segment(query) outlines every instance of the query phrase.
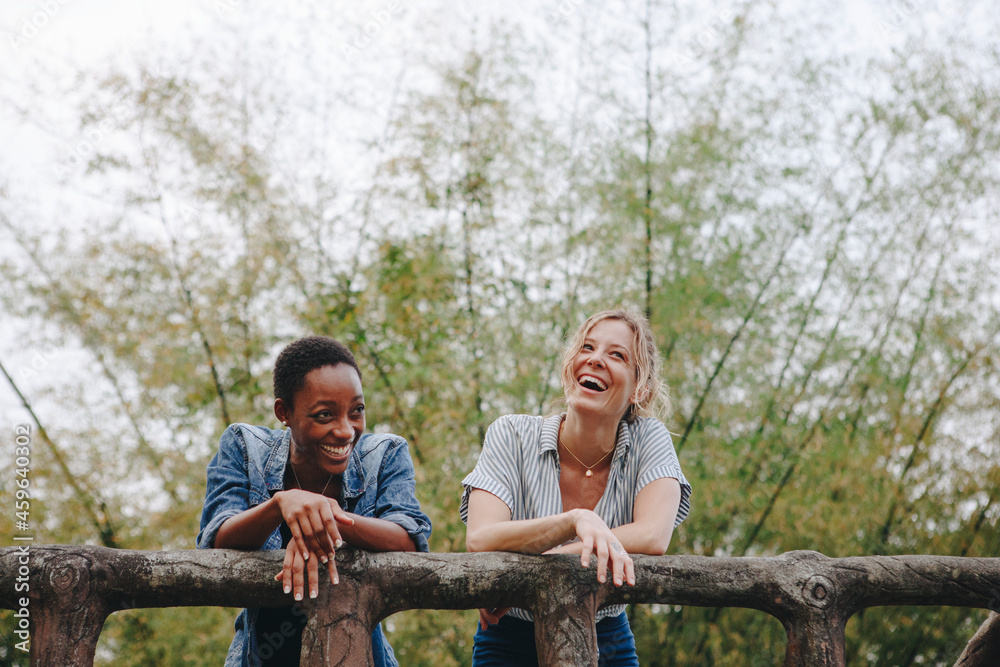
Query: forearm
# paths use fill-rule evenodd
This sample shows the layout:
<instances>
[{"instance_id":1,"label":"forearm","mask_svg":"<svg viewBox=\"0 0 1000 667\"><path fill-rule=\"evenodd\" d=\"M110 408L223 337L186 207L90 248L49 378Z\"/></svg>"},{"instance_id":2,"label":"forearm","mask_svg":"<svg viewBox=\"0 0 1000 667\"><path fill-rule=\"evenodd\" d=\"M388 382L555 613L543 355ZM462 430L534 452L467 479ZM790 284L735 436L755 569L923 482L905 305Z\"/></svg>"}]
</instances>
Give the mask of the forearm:
<instances>
[{"instance_id":1,"label":"forearm","mask_svg":"<svg viewBox=\"0 0 1000 667\"><path fill-rule=\"evenodd\" d=\"M246 510L226 520L220 527L215 538L213 547L246 550L256 550L261 548L268 538L281 523L282 517L280 509L274 497L259 505Z\"/></svg>"},{"instance_id":2,"label":"forearm","mask_svg":"<svg viewBox=\"0 0 1000 667\"><path fill-rule=\"evenodd\" d=\"M472 552L491 551L504 551L531 554L542 553L576 537L575 519L572 511L534 519L498 522L473 528L470 520L470 528L467 534L467 549Z\"/></svg>"},{"instance_id":3,"label":"forearm","mask_svg":"<svg viewBox=\"0 0 1000 667\"><path fill-rule=\"evenodd\" d=\"M660 526L646 526L636 523L629 523L611 530L619 539L624 549L631 554L662 555L666 553L672 534L672 524L666 527Z\"/></svg>"},{"instance_id":4,"label":"forearm","mask_svg":"<svg viewBox=\"0 0 1000 667\"><path fill-rule=\"evenodd\" d=\"M667 530L664 536L662 529L660 532L631 523L612 529L612 533L617 537L624 550L630 554L663 555L669 545L672 530ZM554 554L581 554L584 546L581 541L577 540L549 550L545 553Z\"/></svg>"},{"instance_id":5,"label":"forearm","mask_svg":"<svg viewBox=\"0 0 1000 667\"><path fill-rule=\"evenodd\" d=\"M342 537L349 545L372 551L415 551L416 547L411 537L402 526L387 520L347 513L354 521L353 525L343 525L337 526Z\"/></svg>"},{"instance_id":6,"label":"forearm","mask_svg":"<svg viewBox=\"0 0 1000 667\"><path fill-rule=\"evenodd\" d=\"M636 496L633 507L633 521L614 528L612 532L627 552L631 554L664 555L669 545L680 501L681 493L679 482L673 478L665 477L653 480L644 486Z\"/></svg>"}]
</instances>

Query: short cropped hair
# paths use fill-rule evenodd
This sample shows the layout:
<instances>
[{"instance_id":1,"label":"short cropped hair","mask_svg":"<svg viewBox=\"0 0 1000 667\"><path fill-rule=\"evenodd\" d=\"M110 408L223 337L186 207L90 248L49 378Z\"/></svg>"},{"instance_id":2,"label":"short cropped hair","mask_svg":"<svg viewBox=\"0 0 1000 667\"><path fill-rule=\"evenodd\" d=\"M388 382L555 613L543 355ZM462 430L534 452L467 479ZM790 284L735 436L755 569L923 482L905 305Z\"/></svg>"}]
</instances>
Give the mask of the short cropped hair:
<instances>
[{"instance_id":1,"label":"short cropped hair","mask_svg":"<svg viewBox=\"0 0 1000 667\"><path fill-rule=\"evenodd\" d=\"M612 309L600 312L591 316L581 325L565 348L562 359L562 383L565 395L575 387L572 369L573 360L582 348L586 338L595 325L604 320L620 320L629 326L634 334L636 384L635 402L629 405L624 417L627 422L631 423L641 416L654 417L665 421L670 417L672 410L668 387L662 378L662 358L649 322L639 311L632 307L618 306Z\"/></svg>"},{"instance_id":2,"label":"short cropped hair","mask_svg":"<svg viewBox=\"0 0 1000 667\"><path fill-rule=\"evenodd\" d=\"M331 338L323 336L308 336L295 341L283 349L275 363L273 377L273 385L274 397L283 401L289 408L293 410L293 397L304 385L306 375L313 370L327 366L335 366L342 363L349 365L357 371L360 379L361 372L353 355L345 345Z\"/></svg>"}]
</instances>

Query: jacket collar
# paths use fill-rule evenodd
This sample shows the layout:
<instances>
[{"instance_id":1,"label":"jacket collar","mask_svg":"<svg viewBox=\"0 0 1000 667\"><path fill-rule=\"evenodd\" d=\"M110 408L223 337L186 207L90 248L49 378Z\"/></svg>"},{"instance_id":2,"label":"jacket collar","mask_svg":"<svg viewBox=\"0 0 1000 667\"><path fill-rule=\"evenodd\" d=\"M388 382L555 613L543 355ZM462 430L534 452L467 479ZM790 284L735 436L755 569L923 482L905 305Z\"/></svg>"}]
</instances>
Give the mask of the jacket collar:
<instances>
[{"instance_id":1,"label":"jacket collar","mask_svg":"<svg viewBox=\"0 0 1000 667\"><path fill-rule=\"evenodd\" d=\"M283 490L283 482L285 469L289 456L291 433L290 429L285 428L280 434L276 445L272 447L264 465L264 478L268 493Z\"/></svg>"},{"instance_id":2,"label":"jacket collar","mask_svg":"<svg viewBox=\"0 0 1000 667\"><path fill-rule=\"evenodd\" d=\"M371 434L363 434L352 451L349 464L343 475L342 482L342 493L345 498L355 498L361 495L365 488L365 477L364 470L361 459L363 453L366 453L371 439Z\"/></svg>"},{"instance_id":3,"label":"jacket collar","mask_svg":"<svg viewBox=\"0 0 1000 667\"><path fill-rule=\"evenodd\" d=\"M282 431L277 443L272 447L264 466L264 474L267 490L272 493L283 490L285 469L289 458L291 431L287 428ZM349 464L342 477L342 487L344 497L354 498L360 496L365 488L365 475L361 460L362 453L366 452L370 442L370 434L363 434L352 452Z\"/></svg>"}]
</instances>

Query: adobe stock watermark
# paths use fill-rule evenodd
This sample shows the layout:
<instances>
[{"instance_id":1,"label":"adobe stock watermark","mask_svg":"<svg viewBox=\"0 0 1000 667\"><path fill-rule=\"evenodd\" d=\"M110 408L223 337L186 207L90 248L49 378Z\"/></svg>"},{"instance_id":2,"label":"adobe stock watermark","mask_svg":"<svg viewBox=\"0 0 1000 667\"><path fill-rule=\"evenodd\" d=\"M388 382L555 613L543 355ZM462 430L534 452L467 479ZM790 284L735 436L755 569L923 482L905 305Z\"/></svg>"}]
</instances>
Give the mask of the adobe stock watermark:
<instances>
[{"instance_id":1,"label":"adobe stock watermark","mask_svg":"<svg viewBox=\"0 0 1000 667\"><path fill-rule=\"evenodd\" d=\"M14 493L13 522L16 532L12 539L19 544L15 547L18 563L18 567L14 580L14 589L16 605L14 616L16 623L14 633L20 641L15 643L15 649L27 653L30 647L30 547L27 543L35 540L31 528L31 497L30 486L32 431L30 424L20 424L15 427L14 470Z\"/></svg>"},{"instance_id":2,"label":"adobe stock watermark","mask_svg":"<svg viewBox=\"0 0 1000 667\"><path fill-rule=\"evenodd\" d=\"M257 649L257 663L261 660L270 660L286 643L302 633L302 629L305 625L307 620L306 613L298 603L291 605L290 610L293 620L286 620L273 632L263 632L259 638Z\"/></svg>"},{"instance_id":3,"label":"adobe stock watermark","mask_svg":"<svg viewBox=\"0 0 1000 667\"><path fill-rule=\"evenodd\" d=\"M9 34L9 42L15 50L20 51L20 48L42 31L60 12L63 6L69 4L70 0L37 0L38 10L33 12L30 16L22 20L17 27L16 32Z\"/></svg>"},{"instance_id":4,"label":"adobe stock watermark","mask_svg":"<svg viewBox=\"0 0 1000 667\"><path fill-rule=\"evenodd\" d=\"M56 356L56 352L54 348L49 348L43 351L35 351L32 355L28 362L19 364L14 371L21 383L28 384L41 376L43 371L49 368Z\"/></svg>"},{"instance_id":5,"label":"adobe stock watermark","mask_svg":"<svg viewBox=\"0 0 1000 667\"><path fill-rule=\"evenodd\" d=\"M561 22L565 22L578 11L579 7L587 0L562 0L554 9L550 10L549 15L550 20L557 23Z\"/></svg>"},{"instance_id":6,"label":"adobe stock watermark","mask_svg":"<svg viewBox=\"0 0 1000 667\"><path fill-rule=\"evenodd\" d=\"M220 17L233 11L243 4L242 0L217 0L214 7L217 15Z\"/></svg>"},{"instance_id":7,"label":"adobe stock watermark","mask_svg":"<svg viewBox=\"0 0 1000 667\"><path fill-rule=\"evenodd\" d=\"M927 6L927 0L890 0L886 2L877 4L876 11L881 12L884 18L878 20L878 27L883 36L887 37L900 32L918 10Z\"/></svg>"},{"instance_id":8,"label":"adobe stock watermark","mask_svg":"<svg viewBox=\"0 0 1000 667\"><path fill-rule=\"evenodd\" d=\"M340 48L348 64L353 64L364 49L368 47L372 42L403 10L402 4L397 0L391 0L384 7L372 11L368 19L364 23L357 26L349 42Z\"/></svg>"},{"instance_id":9,"label":"adobe stock watermark","mask_svg":"<svg viewBox=\"0 0 1000 667\"><path fill-rule=\"evenodd\" d=\"M714 48L720 44L727 29L732 25L735 14L731 8L726 8L714 15L702 19L693 30L685 31L691 33L681 38L679 49L674 52L674 65L689 64L703 57L710 48Z\"/></svg>"},{"instance_id":10,"label":"adobe stock watermark","mask_svg":"<svg viewBox=\"0 0 1000 667\"><path fill-rule=\"evenodd\" d=\"M127 117L130 107L126 102L120 102L113 107L108 115L104 116L100 121L90 125L83 130L82 138L74 143L68 150L65 158L53 167L57 178L63 178L83 165L96 154L98 145L110 134L121 121Z\"/></svg>"},{"instance_id":11,"label":"adobe stock watermark","mask_svg":"<svg viewBox=\"0 0 1000 667\"><path fill-rule=\"evenodd\" d=\"M836 97L832 94L830 90L822 86L815 86L804 92L803 99L804 105L812 115L822 115L833 111L836 101Z\"/></svg>"},{"instance_id":12,"label":"adobe stock watermark","mask_svg":"<svg viewBox=\"0 0 1000 667\"><path fill-rule=\"evenodd\" d=\"M279 131L289 125L289 120L285 117L281 117L275 122L259 130L255 129L251 131L247 141L247 145L257 151L262 152L269 146L278 135Z\"/></svg>"}]
</instances>

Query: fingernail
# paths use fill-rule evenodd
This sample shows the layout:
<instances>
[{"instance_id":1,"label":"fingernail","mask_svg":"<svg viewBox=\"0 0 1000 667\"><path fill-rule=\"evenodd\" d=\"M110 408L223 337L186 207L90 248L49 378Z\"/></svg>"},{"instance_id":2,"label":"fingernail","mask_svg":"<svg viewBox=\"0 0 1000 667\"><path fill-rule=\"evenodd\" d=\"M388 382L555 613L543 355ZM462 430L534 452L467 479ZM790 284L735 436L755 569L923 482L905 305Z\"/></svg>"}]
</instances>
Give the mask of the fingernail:
<instances>
[{"instance_id":1,"label":"fingernail","mask_svg":"<svg viewBox=\"0 0 1000 667\"><path fill-rule=\"evenodd\" d=\"M332 560L336 559L335 558L335 553L331 552L329 555L329 559Z\"/></svg>"},{"instance_id":2,"label":"fingernail","mask_svg":"<svg viewBox=\"0 0 1000 667\"><path fill-rule=\"evenodd\" d=\"M296 601L300 601L302 600L302 596L301 592L296 592L294 598Z\"/></svg>"},{"instance_id":3,"label":"fingernail","mask_svg":"<svg viewBox=\"0 0 1000 667\"><path fill-rule=\"evenodd\" d=\"M339 578L338 576L334 576L334 585L339 584Z\"/></svg>"},{"instance_id":4,"label":"fingernail","mask_svg":"<svg viewBox=\"0 0 1000 667\"><path fill-rule=\"evenodd\" d=\"M317 597L318 593L318 591L314 589L312 590L310 590L310 597L311 599L315 599Z\"/></svg>"},{"instance_id":5,"label":"fingernail","mask_svg":"<svg viewBox=\"0 0 1000 667\"><path fill-rule=\"evenodd\" d=\"M304 555L304 560L307 561L309 560L309 553L307 550Z\"/></svg>"},{"instance_id":6,"label":"fingernail","mask_svg":"<svg viewBox=\"0 0 1000 667\"><path fill-rule=\"evenodd\" d=\"M277 581L281 577L281 573L279 573L275 575L274 580Z\"/></svg>"},{"instance_id":7,"label":"fingernail","mask_svg":"<svg viewBox=\"0 0 1000 667\"><path fill-rule=\"evenodd\" d=\"M284 586L284 593L287 594L291 592L291 588L289 585L285 585L287 586Z\"/></svg>"},{"instance_id":8,"label":"fingernail","mask_svg":"<svg viewBox=\"0 0 1000 667\"><path fill-rule=\"evenodd\" d=\"M339 549L340 548L342 547L344 543L343 540L338 538L335 543L335 547Z\"/></svg>"},{"instance_id":9,"label":"fingernail","mask_svg":"<svg viewBox=\"0 0 1000 667\"><path fill-rule=\"evenodd\" d=\"M603 576L599 576L598 578L601 583L604 583L606 580L607 579Z\"/></svg>"},{"instance_id":10,"label":"fingernail","mask_svg":"<svg viewBox=\"0 0 1000 667\"><path fill-rule=\"evenodd\" d=\"M622 583L621 579L617 579L617 577L614 581L615 585L617 586L621 586L622 584Z\"/></svg>"},{"instance_id":11,"label":"fingernail","mask_svg":"<svg viewBox=\"0 0 1000 667\"><path fill-rule=\"evenodd\" d=\"M321 561L323 564L327 564L328 563L328 559L327 556L323 555L321 557Z\"/></svg>"}]
</instances>

